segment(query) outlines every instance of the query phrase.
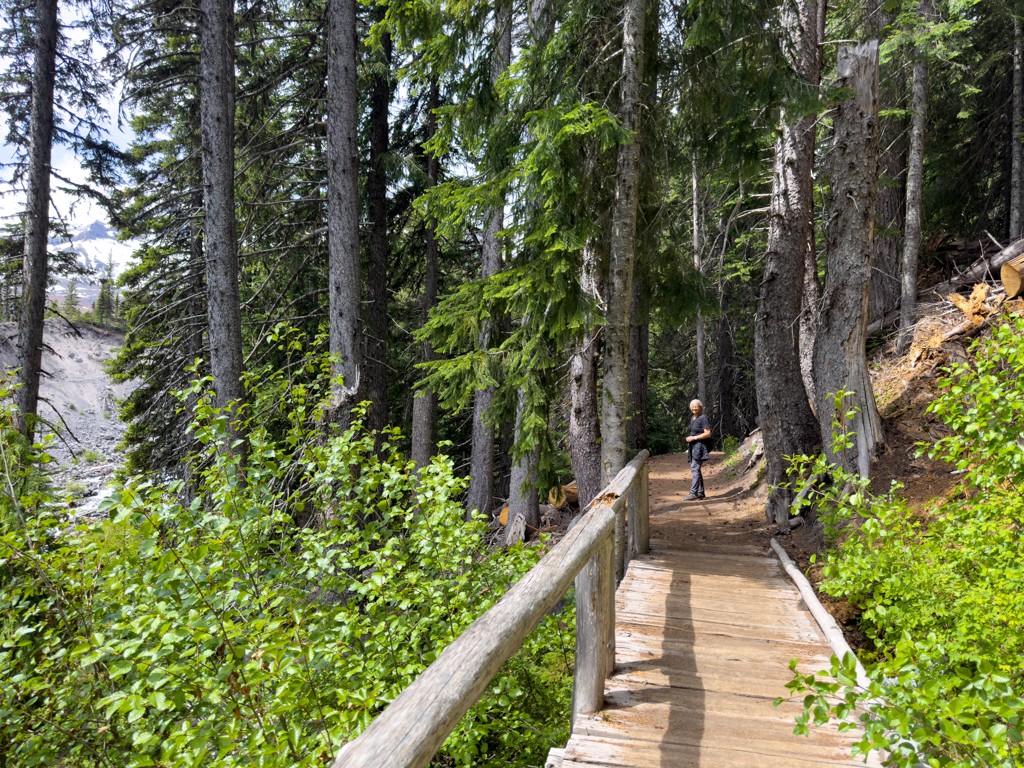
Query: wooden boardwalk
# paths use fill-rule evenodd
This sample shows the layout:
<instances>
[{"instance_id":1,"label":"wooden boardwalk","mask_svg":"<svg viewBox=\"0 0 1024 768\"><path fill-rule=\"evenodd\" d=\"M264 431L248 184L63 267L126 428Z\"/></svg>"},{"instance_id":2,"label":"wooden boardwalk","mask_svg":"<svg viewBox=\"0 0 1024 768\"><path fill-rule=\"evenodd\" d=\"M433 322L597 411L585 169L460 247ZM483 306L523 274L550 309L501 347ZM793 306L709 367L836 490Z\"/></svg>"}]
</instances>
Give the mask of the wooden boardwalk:
<instances>
[{"instance_id":1,"label":"wooden boardwalk","mask_svg":"<svg viewBox=\"0 0 1024 768\"><path fill-rule=\"evenodd\" d=\"M616 660L614 674L606 681L604 709L595 715L577 715L572 737L561 754L553 749L549 767L615 766L643 768L749 768L865 765L863 757L850 756L851 735L833 729L814 729L810 737L793 735L794 717L803 707L796 701L773 707L774 698L789 696L784 684L791 679L790 659L799 657L801 672L827 670L832 650L777 560L756 547L723 544L710 551L655 539L650 554L633 559L616 595ZM678 508L681 515L727 515L731 501L721 497L716 504ZM655 471L652 467L652 507L658 504ZM674 499L675 493L662 482L662 496Z\"/></svg>"}]
</instances>

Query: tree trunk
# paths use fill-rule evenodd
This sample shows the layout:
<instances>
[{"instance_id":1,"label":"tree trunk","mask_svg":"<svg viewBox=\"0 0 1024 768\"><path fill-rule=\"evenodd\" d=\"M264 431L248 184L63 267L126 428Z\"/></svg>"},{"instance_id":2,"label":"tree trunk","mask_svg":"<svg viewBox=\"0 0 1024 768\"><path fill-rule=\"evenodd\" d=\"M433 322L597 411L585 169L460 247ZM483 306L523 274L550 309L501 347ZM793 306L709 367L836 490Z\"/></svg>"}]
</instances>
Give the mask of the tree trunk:
<instances>
[{"instance_id":1,"label":"tree trunk","mask_svg":"<svg viewBox=\"0 0 1024 768\"><path fill-rule=\"evenodd\" d=\"M627 431L628 446L631 453L648 448L647 417L648 392L649 330L643 296L643 280L636 279L633 286L629 356L629 386L630 398Z\"/></svg>"},{"instance_id":2,"label":"tree trunk","mask_svg":"<svg viewBox=\"0 0 1024 768\"><path fill-rule=\"evenodd\" d=\"M585 509L601 489L601 430L598 387L599 364L603 337L602 328L590 322L569 362L570 408L567 439L572 470L578 489L580 509ZM597 307L603 303L604 287L600 266L601 258L592 243L584 247L580 283L582 291L593 298Z\"/></svg>"},{"instance_id":3,"label":"tree trunk","mask_svg":"<svg viewBox=\"0 0 1024 768\"><path fill-rule=\"evenodd\" d=\"M914 67L909 157L907 182L906 221L903 255L903 266L900 331L897 347L897 354L906 354L913 340L913 327L916 322L917 280L922 236L922 200L924 145L927 101L927 64L924 48L920 45ZM927 11L926 0L920 0L919 11L923 20Z\"/></svg>"},{"instance_id":4,"label":"tree trunk","mask_svg":"<svg viewBox=\"0 0 1024 768\"><path fill-rule=\"evenodd\" d=\"M815 392L813 378L813 354L821 297L821 289L818 272L817 249L815 231L813 172L814 159L812 150L812 179L811 186L809 244L805 254L804 278L800 324L799 347L801 375L812 410L815 406ZM808 62L811 76L815 78L814 82L815 86L820 86L827 13L827 0L820 0L816 9L815 30L815 62ZM811 145L816 147L816 122L809 128Z\"/></svg>"},{"instance_id":5,"label":"tree trunk","mask_svg":"<svg viewBox=\"0 0 1024 768\"><path fill-rule=\"evenodd\" d=\"M602 484L608 484L627 462L628 378L630 320L639 182L639 141L635 136L639 128L642 49L645 17L643 0L626 0L623 23L623 47L619 118L625 130L634 133L634 138L618 147L615 189L610 246L607 289L602 415Z\"/></svg>"},{"instance_id":6,"label":"tree trunk","mask_svg":"<svg viewBox=\"0 0 1024 768\"><path fill-rule=\"evenodd\" d=\"M735 371L734 366L732 337L727 315L728 303L727 295L723 293L720 299L720 313L717 332L717 343L718 397L718 420L716 440L721 440L724 446L724 439L735 432L734 405Z\"/></svg>"},{"instance_id":7,"label":"tree trunk","mask_svg":"<svg viewBox=\"0 0 1024 768\"><path fill-rule=\"evenodd\" d=\"M523 515L527 526L525 536L527 540L540 528L539 499L537 486L540 455L540 445L536 444L513 463L510 482L508 523L511 524L517 515ZM521 437L522 421L527 406L525 392L521 389L518 394L515 442L519 443Z\"/></svg>"},{"instance_id":8,"label":"tree trunk","mask_svg":"<svg viewBox=\"0 0 1024 768\"><path fill-rule=\"evenodd\" d=\"M1024 36L1018 5L1014 14L1014 54L1011 141L1011 173L1009 238L1011 242L1020 238L1024 232L1024 222L1022 222L1022 204L1024 204L1024 142L1022 131L1022 119L1024 119Z\"/></svg>"},{"instance_id":9,"label":"tree trunk","mask_svg":"<svg viewBox=\"0 0 1024 768\"><path fill-rule=\"evenodd\" d=\"M432 389L424 389L413 400L412 435L412 458L418 468L428 464L435 449L434 436L437 407L437 398ZM430 311L437 303L438 280L437 276L438 262L438 246L434 222L428 221L426 225L426 242L424 287L421 314L421 324L426 324ZM435 135L437 127L435 111L440 105L437 79L431 79L428 107L428 138ZM427 161L428 188L436 186L439 173L439 161L432 153ZM422 343L422 358L425 363L434 360L434 349L428 340Z\"/></svg>"},{"instance_id":10,"label":"tree trunk","mask_svg":"<svg viewBox=\"0 0 1024 768\"><path fill-rule=\"evenodd\" d=\"M800 317L809 249L813 249L813 190L812 175L814 152L813 116L789 122L783 113L781 133L776 141L768 247L755 326L755 378L760 425L763 432L770 495L766 507L766 520L781 523L786 521L792 494L784 485L789 478L784 456L811 452L818 442L818 425L808 401L802 378L798 341ZM800 76L812 82L818 81L817 4L811 0L783 6L781 18L793 50L791 64Z\"/></svg>"},{"instance_id":11,"label":"tree trunk","mask_svg":"<svg viewBox=\"0 0 1024 768\"><path fill-rule=\"evenodd\" d=\"M202 155L204 194L204 244L207 268L207 309L209 322L210 362L214 384L216 405L222 408L231 402L242 402L245 396L241 380L243 362L234 184L234 124L235 102L234 36L234 7L231 0L200 0L200 88Z\"/></svg>"},{"instance_id":12,"label":"tree trunk","mask_svg":"<svg viewBox=\"0 0 1024 768\"><path fill-rule=\"evenodd\" d=\"M694 270L700 275L702 269L702 250L703 246L700 229L700 217L699 192L696 153L691 155L692 209L693 251ZM705 408L707 407L706 398L706 380L704 331L701 311L698 307L695 318L695 339L697 378L698 391L697 396Z\"/></svg>"},{"instance_id":13,"label":"tree trunk","mask_svg":"<svg viewBox=\"0 0 1024 768\"><path fill-rule=\"evenodd\" d=\"M493 388L478 389L474 397L470 478L466 504L467 511L478 510L485 513L490 513L494 500L494 429L488 422L488 415L493 397ZM504 204L503 200L485 215L482 245L482 262L481 277L485 279L498 273L502 267L501 243L495 235L504 228ZM512 8L509 0L500 0L496 13L496 48L491 64L491 81L494 86L511 64L511 48ZM478 344L482 349L490 345L491 326L485 324Z\"/></svg>"},{"instance_id":14,"label":"tree trunk","mask_svg":"<svg viewBox=\"0 0 1024 768\"><path fill-rule=\"evenodd\" d=\"M387 426L388 416L387 390L388 386L386 357L388 328L388 278L389 258L387 180L383 162L389 148L389 110L391 94L390 72L392 57L391 35L385 31L381 39L384 72L373 75L370 98L370 150L367 180L367 209L369 224L369 246L368 250L365 381L366 385L365 398L371 402L367 414L367 426L378 433ZM387 5L377 5L375 9L375 22L384 21Z\"/></svg>"},{"instance_id":15,"label":"tree trunk","mask_svg":"<svg viewBox=\"0 0 1024 768\"><path fill-rule=\"evenodd\" d=\"M346 429L350 421L352 408L356 405L361 384L362 353L361 340L361 290L358 194L358 110L357 75L356 0L328 0L328 113L327 130L329 285L329 352L335 357L331 395L332 419Z\"/></svg>"},{"instance_id":16,"label":"tree trunk","mask_svg":"<svg viewBox=\"0 0 1024 768\"><path fill-rule=\"evenodd\" d=\"M15 401L20 417L19 429L31 444L34 440L40 378L48 268L48 243L49 201L54 105L55 59L58 29L57 0L38 0L35 7L35 45L32 86L29 163L27 182L27 198L24 227L25 245L23 268L22 303L19 330L18 372L17 381L22 387L15 390Z\"/></svg>"},{"instance_id":17,"label":"tree trunk","mask_svg":"<svg viewBox=\"0 0 1024 768\"><path fill-rule=\"evenodd\" d=\"M907 128L905 118L893 115L880 117L880 175L876 213L876 225L869 305L870 318L880 319L899 306L901 276L901 239L903 231L907 165L905 133ZM887 84L883 81L880 99L885 108L902 108L905 100L905 79L902 74L902 59L897 55L888 67L895 72ZM876 2L867 19L868 33L882 42L893 17L883 9L881 3Z\"/></svg>"},{"instance_id":18,"label":"tree trunk","mask_svg":"<svg viewBox=\"0 0 1024 768\"><path fill-rule=\"evenodd\" d=\"M873 234L878 172L878 42L873 40L859 45L840 47L838 57L838 86L852 90L852 99L838 106L834 119L834 135L825 170L831 189L826 231L828 254L824 304L815 347L814 368L822 440L829 459L867 478L871 459L884 440L867 367L866 345ZM851 393L837 417L853 408L857 414L844 426L856 433L853 447L840 453L833 449L833 420L837 415L833 401L839 391Z\"/></svg>"}]
</instances>

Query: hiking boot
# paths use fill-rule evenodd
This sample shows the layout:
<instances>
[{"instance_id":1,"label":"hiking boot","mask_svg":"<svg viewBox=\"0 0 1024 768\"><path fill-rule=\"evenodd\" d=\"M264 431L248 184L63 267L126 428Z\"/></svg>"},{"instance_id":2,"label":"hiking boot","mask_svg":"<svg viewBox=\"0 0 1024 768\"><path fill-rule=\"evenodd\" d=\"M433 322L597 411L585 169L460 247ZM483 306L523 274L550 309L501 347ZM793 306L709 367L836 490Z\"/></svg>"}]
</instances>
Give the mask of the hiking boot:
<instances>
[{"instance_id":1,"label":"hiking boot","mask_svg":"<svg viewBox=\"0 0 1024 768\"><path fill-rule=\"evenodd\" d=\"M703 497L701 497L691 493L683 500L686 501L691 501L698 500Z\"/></svg>"},{"instance_id":2,"label":"hiking boot","mask_svg":"<svg viewBox=\"0 0 1024 768\"><path fill-rule=\"evenodd\" d=\"M702 493L703 494L698 494L696 498L699 500L705 500L706 496Z\"/></svg>"}]
</instances>

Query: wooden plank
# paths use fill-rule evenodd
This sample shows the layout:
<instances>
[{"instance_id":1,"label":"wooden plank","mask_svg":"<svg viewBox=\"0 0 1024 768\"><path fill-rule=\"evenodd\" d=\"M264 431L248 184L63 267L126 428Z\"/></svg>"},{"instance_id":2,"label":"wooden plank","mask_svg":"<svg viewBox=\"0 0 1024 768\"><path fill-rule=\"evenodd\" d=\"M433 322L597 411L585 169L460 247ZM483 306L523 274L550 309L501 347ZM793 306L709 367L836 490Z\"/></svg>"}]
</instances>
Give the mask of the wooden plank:
<instances>
[{"instance_id":1,"label":"wooden plank","mask_svg":"<svg viewBox=\"0 0 1024 768\"><path fill-rule=\"evenodd\" d=\"M829 657L819 653L808 659L802 655L774 654L757 655L746 649L739 654L732 643L728 649L718 649L711 643L704 643L700 651L695 651L690 643L632 642L632 638L624 638L620 636L617 640L616 666L621 667L642 663L649 665L656 663L668 668L680 668L680 664L689 664L691 669L713 669L720 664L723 668L734 665L750 665L750 674L760 674L767 668L777 670L787 682L792 676L789 666L793 658L798 659L797 669L804 674L815 674L829 668Z\"/></svg>"},{"instance_id":2,"label":"wooden plank","mask_svg":"<svg viewBox=\"0 0 1024 768\"><path fill-rule=\"evenodd\" d=\"M732 658L778 658L789 659L795 657L812 664L817 663L828 665L832 651L820 643L800 643L769 641L759 638L737 638L719 635L680 633L668 631L661 627L654 627L618 622L616 632L616 649L632 643L649 647L652 652L659 648L671 650L685 648L696 654L709 654Z\"/></svg>"},{"instance_id":3,"label":"wooden plank","mask_svg":"<svg viewBox=\"0 0 1024 768\"><path fill-rule=\"evenodd\" d=\"M693 611L710 610L739 614L780 616L785 618L806 617L810 616L797 596L766 594L750 597L741 591L711 589L707 587L692 589L684 585L669 586L660 584L647 584L635 581L621 584L617 592L617 601L622 604L632 605L634 600L680 604L688 604Z\"/></svg>"},{"instance_id":4,"label":"wooden plank","mask_svg":"<svg viewBox=\"0 0 1024 768\"><path fill-rule=\"evenodd\" d=\"M639 596L633 596L629 601L619 600L616 606L617 610L624 613L635 613L670 619L699 619L749 627L760 627L785 630L801 630L816 633L812 636L820 637L820 632L812 618L795 609L790 616L778 613L765 613L759 616L750 611L730 610L727 604L702 601L698 601L696 610L690 601L684 598L658 597L643 598Z\"/></svg>"},{"instance_id":5,"label":"wooden plank","mask_svg":"<svg viewBox=\"0 0 1024 768\"><path fill-rule=\"evenodd\" d=\"M695 717L685 721L673 719L671 727L650 727L644 721L588 720L574 724L574 735L603 739L733 750L742 752L751 751L763 755L772 755L783 758L798 757L827 761L839 765L863 764L851 755L851 746L858 737L854 734L814 733L810 736L794 736L791 724L787 733L781 727L769 732L761 722L736 718L712 718Z\"/></svg>"},{"instance_id":6,"label":"wooden plank","mask_svg":"<svg viewBox=\"0 0 1024 768\"><path fill-rule=\"evenodd\" d=\"M616 669L614 679L650 685L699 690L711 690L742 695L752 695L760 697L770 697L789 696L782 679L764 677L758 678L750 674L745 675L732 670L711 670L700 672L654 666L647 668L640 664L631 664L630 666Z\"/></svg>"},{"instance_id":7,"label":"wooden plank","mask_svg":"<svg viewBox=\"0 0 1024 768\"><path fill-rule=\"evenodd\" d=\"M750 561L739 563L726 563L688 558L670 559L649 555L642 558L637 558L630 566L640 568L653 567L678 573L725 578L740 581L758 582L767 579L772 580L776 586L786 583L785 576L777 561L760 562Z\"/></svg>"},{"instance_id":8,"label":"wooden plank","mask_svg":"<svg viewBox=\"0 0 1024 768\"><path fill-rule=\"evenodd\" d=\"M688 549L682 546L676 546L662 539L656 539L651 542L651 557L678 558L698 561L711 560L722 562L762 562L777 565L768 548L756 548L756 552L749 554L718 552L710 552Z\"/></svg>"},{"instance_id":9,"label":"wooden plank","mask_svg":"<svg viewBox=\"0 0 1024 768\"><path fill-rule=\"evenodd\" d=\"M613 766L625 768L733 768L821 768L838 765L863 766L862 762L851 758L841 762L813 757L808 758L791 755L782 758L778 755L761 754L751 749L724 749L713 747L699 747L666 743L656 744L638 741L623 741L581 736L572 739L566 749L563 761L563 768L573 768L577 766Z\"/></svg>"},{"instance_id":10,"label":"wooden plank","mask_svg":"<svg viewBox=\"0 0 1024 768\"><path fill-rule=\"evenodd\" d=\"M760 639L777 642L801 643L822 646L824 640L817 631L811 632L805 629L782 629L766 627L756 627L744 624L716 621L699 618L667 616L650 613L639 613L618 609L617 613L620 621L626 624L661 627L671 631L700 635L718 635L736 638Z\"/></svg>"},{"instance_id":11,"label":"wooden plank","mask_svg":"<svg viewBox=\"0 0 1024 768\"><path fill-rule=\"evenodd\" d=\"M773 706L775 696L760 696L719 691L674 687L651 686L612 676L608 681L605 696L606 708L598 717L613 717L617 711L633 709L643 712L665 705L682 712L689 718L702 715L744 717L762 722L772 727L783 725L791 729L795 716L803 711L802 702L785 700L777 707Z\"/></svg>"},{"instance_id":12,"label":"wooden plank","mask_svg":"<svg viewBox=\"0 0 1024 768\"><path fill-rule=\"evenodd\" d=\"M662 727L666 722L665 711L671 711L673 722L680 718L731 718L750 722L754 728L793 731L795 717L805 710L802 701L784 699L778 707L774 706L775 696L760 696L723 691L643 685L627 680L613 678L608 678L608 685L604 695L605 709L594 718L614 720L630 717L634 714L642 716L649 727ZM822 726L823 731L837 731L836 725Z\"/></svg>"},{"instance_id":13,"label":"wooden plank","mask_svg":"<svg viewBox=\"0 0 1024 768\"><path fill-rule=\"evenodd\" d=\"M720 680L739 681L740 686L749 681L750 686L756 684L770 687L757 690L771 690L775 696L788 696L785 686L794 677L788 666L788 660L774 659L759 661L726 659L706 656L700 657L689 654L663 655L653 658L639 655L628 649L619 654L616 669L616 676L623 678L635 673L656 671L670 678L681 676ZM796 667L803 674L816 674L823 669L824 664L802 663ZM735 690L736 682L729 682L730 690Z\"/></svg>"}]
</instances>

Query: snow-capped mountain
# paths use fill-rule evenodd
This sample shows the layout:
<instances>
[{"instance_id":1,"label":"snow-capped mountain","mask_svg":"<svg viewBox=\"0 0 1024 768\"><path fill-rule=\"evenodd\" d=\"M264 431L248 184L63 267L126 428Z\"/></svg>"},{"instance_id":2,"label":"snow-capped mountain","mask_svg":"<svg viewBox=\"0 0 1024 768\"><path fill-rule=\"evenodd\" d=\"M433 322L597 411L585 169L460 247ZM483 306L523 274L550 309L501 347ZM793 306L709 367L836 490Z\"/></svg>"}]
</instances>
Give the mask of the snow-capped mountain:
<instances>
[{"instance_id":1,"label":"snow-capped mountain","mask_svg":"<svg viewBox=\"0 0 1024 768\"><path fill-rule=\"evenodd\" d=\"M98 296L100 279L106 275L108 264L112 263L114 278L118 277L128 268L133 252L140 246L137 240L118 241L115 234L101 221L94 221L72 234L71 240L57 239L50 241L50 252L73 252L77 262L92 273L87 277L77 279L76 292L83 308L87 308ZM67 290L67 278L59 277L49 292L50 296L55 298L64 296Z\"/></svg>"}]
</instances>

